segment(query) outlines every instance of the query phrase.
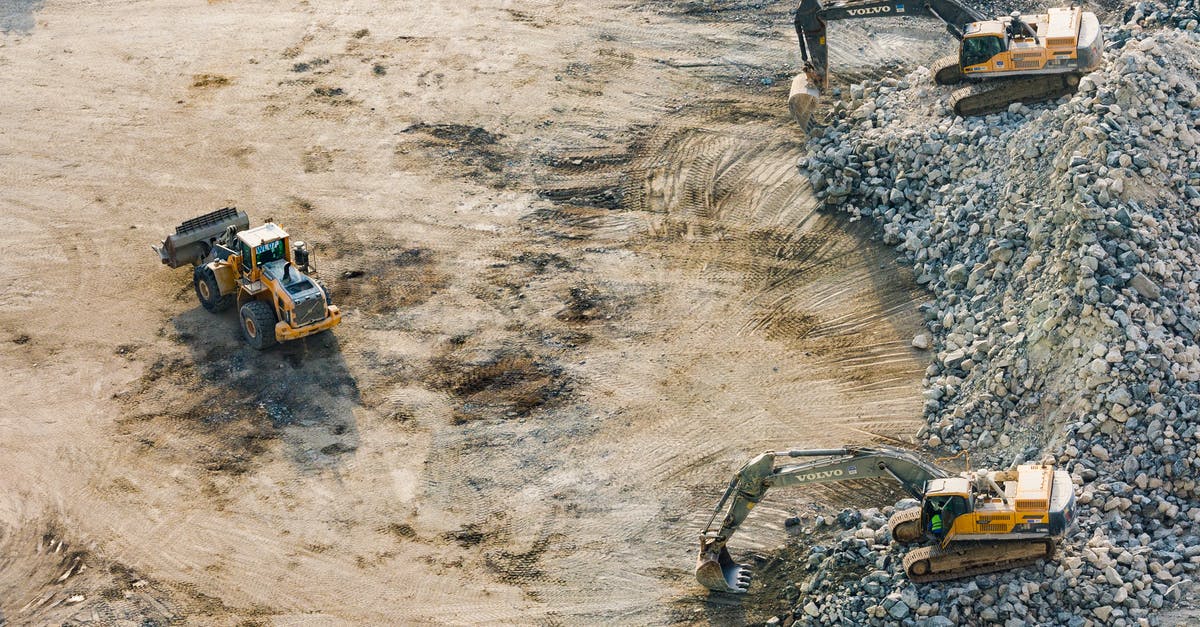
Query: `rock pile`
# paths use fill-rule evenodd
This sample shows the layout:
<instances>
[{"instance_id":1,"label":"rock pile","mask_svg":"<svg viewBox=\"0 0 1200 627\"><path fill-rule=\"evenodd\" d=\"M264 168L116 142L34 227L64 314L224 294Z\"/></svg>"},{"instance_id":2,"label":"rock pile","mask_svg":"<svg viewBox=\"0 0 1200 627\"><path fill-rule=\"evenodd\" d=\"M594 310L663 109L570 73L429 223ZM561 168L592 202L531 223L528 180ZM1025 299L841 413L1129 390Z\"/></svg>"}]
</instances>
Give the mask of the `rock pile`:
<instances>
[{"instance_id":1,"label":"rock pile","mask_svg":"<svg viewBox=\"0 0 1200 627\"><path fill-rule=\"evenodd\" d=\"M1055 103L1012 107L1004 114L964 120L953 115L924 67L904 77L851 86L850 101L837 105L833 122L800 166L828 207L876 222L934 298L923 307L929 332L914 338L914 346L935 351L926 379L924 444L947 455L966 450L975 466L1006 467L1013 462L1050 456L1072 472L1079 488L1078 526L1053 560L1037 567L952 582L911 586L899 566L903 548L889 546L883 521L890 510L842 519L847 524L834 546L813 546L795 609L781 621L805 624L979 623L1030 624L1160 624L1162 611L1188 605L1200 590L1200 288L1200 0L1183 0L1170 7L1140 2L1130 8L1124 24L1105 30L1109 42L1106 67L1082 79L1078 93Z\"/></svg>"}]
</instances>

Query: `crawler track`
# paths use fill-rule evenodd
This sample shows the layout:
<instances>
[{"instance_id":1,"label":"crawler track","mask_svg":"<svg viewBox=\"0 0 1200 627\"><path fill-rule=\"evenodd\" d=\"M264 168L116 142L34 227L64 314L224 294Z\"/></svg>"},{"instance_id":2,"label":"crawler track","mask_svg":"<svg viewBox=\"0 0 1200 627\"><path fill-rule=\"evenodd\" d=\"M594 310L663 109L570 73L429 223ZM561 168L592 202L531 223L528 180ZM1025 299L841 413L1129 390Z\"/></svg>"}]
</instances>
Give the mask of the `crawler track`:
<instances>
[{"instance_id":1,"label":"crawler track","mask_svg":"<svg viewBox=\"0 0 1200 627\"><path fill-rule=\"evenodd\" d=\"M947 549L936 547L922 547L909 552L904 558L905 571L910 580L916 583L948 580L1013 569L1034 564L1045 558L1052 556L1054 548L1053 542L1039 540L1027 542L993 542L971 543Z\"/></svg>"},{"instance_id":2,"label":"crawler track","mask_svg":"<svg viewBox=\"0 0 1200 627\"><path fill-rule=\"evenodd\" d=\"M889 532L895 541L903 543L913 542L919 540L923 534L920 526L921 508L912 508L895 513L888 521Z\"/></svg>"},{"instance_id":3,"label":"crawler track","mask_svg":"<svg viewBox=\"0 0 1200 627\"><path fill-rule=\"evenodd\" d=\"M1032 103L1055 99L1075 92L1079 82L1079 75L1074 73L1043 75L1032 78L995 80L965 87L954 92L951 97L950 104L956 114L965 117L980 116L1003 111L1014 102Z\"/></svg>"},{"instance_id":4,"label":"crawler track","mask_svg":"<svg viewBox=\"0 0 1200 627\"><path fill-rule=\"evenodd\" d=\"M931 74L935 83L939 85L952 85L962 83L963 77L959 65L959 61L957 55L949 55L936 60L931 67Z\"/></svg>"}]
</instances>

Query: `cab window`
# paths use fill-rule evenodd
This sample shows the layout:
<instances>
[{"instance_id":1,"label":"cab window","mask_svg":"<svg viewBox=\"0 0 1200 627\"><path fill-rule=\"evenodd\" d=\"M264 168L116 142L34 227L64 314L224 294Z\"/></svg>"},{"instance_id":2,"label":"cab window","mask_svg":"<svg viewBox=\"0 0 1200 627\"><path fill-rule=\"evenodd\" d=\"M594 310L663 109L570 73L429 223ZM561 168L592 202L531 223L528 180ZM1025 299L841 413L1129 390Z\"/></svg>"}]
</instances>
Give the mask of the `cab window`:
<instances>
[{"instance_id":1,"label":"cab window","mask_svg":"<svg viewBox=\"0 0 1200 627\"><path fill-rule=\"evenodd\" d=\"M240 264L244 272L245 271L249 271L252 256L250 247L244 243L239 243L239 252L241 259Z\"/></svg>"},{"instance_id":2,"label":"cab window","mask_svg":"<svg viewBox=\"0 0 1200 627\"><path fill-rule=\"evenodd\" d=\"M960 66L965 67L979 64L985 62L1004 51L1004 44L998 36L984 36L964 39L962 45L962 52Z\"/></svg>"},{"instance_id":3,"label":"cab window","mask_svg":"<svg viewBox=\"0 0 1200 627\"><path fill-rule=\"evenodd\" d=\"M260 267L268 263L285 258L285 248L283 239L259 245L255 249L255 257L256 265Z\"/></svg>"}]
</instances>

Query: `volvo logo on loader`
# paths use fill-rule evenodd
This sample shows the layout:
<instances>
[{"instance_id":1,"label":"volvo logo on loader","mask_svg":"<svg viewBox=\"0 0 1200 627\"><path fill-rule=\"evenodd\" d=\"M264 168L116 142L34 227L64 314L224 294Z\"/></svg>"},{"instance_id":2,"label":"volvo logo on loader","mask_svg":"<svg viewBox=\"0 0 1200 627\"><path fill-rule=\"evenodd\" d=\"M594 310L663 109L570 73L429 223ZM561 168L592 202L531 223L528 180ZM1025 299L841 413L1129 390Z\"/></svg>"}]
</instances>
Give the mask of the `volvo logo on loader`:
<instances>
[{"instance_id":1,"label":"volvo logo on loader","mask_svg":"<svg viewBox=\"0 0 1200 627\"><path fill-rule=\"evenodd\" d=\"M848 9L847 13L852 16L858 16L871 15L891 12L892 6L887 5L882 6L856 9Z\"/></svg>"}]
</instances>

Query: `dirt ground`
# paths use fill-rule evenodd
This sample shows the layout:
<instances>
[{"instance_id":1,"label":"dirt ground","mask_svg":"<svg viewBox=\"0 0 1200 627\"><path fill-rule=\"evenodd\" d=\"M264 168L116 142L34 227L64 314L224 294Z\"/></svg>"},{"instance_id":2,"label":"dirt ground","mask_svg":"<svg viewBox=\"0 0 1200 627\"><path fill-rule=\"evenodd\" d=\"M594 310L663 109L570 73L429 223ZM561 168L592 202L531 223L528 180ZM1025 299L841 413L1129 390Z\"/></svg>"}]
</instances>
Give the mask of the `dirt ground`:
<instances>
[{"instance_id":1,"label":"dirt ground","mask_svg":"<svg viewBox=\"0 0 1200 627\"><path fill-rule=\"evenodd\" d=\"M910 348L923 295L864 226L822 214L794 168L805 144L786 116L786 91L797 57L788 2L338 2L45 0L10 4L0 22L0 367L7 384L0 416L0 623L202 624L573 623L719 623L761 620L782 609L784 518L825 505L812 493L772 494L730 545L737 555L756 554L765 572L748 596L710 595L692 579L697 539L733 470L760 450L873 442L904 445L919 427L924 355ZM317 247L316 264L347 316L334 333L259 353L242 344L234 314L212 316L197 305L187 270L167 270L150 249L182 220L229 204L247 210L255 224L268 217ZM937 24L895 20L842 26L831 56L841 81L927 62L951 48Z\"/></svg>"}]
</instances>

